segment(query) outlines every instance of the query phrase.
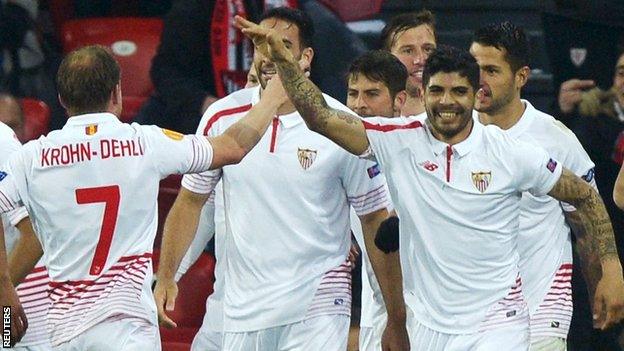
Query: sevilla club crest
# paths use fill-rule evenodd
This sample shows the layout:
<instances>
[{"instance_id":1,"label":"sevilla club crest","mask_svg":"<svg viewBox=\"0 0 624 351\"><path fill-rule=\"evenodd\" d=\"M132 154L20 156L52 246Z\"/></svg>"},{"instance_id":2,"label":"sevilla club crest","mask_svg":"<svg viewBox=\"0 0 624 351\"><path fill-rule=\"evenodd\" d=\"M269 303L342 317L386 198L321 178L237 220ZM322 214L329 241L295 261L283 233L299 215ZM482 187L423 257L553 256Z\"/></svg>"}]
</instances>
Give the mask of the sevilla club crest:
<instances>
[{"instance_id":1,"label":"sevilla club crest","mask_svg":"<svg viewBox=\"0 0 624 351\"><path fill-rule=\"evenodd\" d=\"M317 151L316 150L304 149L298 148L297 154L299 162L303 169L306 170L313 164L315 160L317 155Z\"/></svg>"},{"instance_id":2,"label":"sevilla club crest","mask_svg":"<svg viewBox=\"0 0 624 351\"><path fill-rule=\"evenodd\" d=\"M477 189L478 190L482 193L484 193L488 187L491 181L491 172L471 172L472 174L472 179L473 183Z\"/></svg>"}]
</instances>

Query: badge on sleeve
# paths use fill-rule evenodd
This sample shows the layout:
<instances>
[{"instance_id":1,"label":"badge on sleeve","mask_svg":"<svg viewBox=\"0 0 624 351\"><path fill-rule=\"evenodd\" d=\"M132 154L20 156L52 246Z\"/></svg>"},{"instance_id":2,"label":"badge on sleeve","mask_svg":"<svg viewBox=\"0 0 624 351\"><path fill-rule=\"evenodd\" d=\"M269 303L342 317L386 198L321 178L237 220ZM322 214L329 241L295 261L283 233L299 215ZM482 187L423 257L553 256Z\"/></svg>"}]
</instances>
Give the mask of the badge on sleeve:
<instances>
[{"instance_id":1,"label":"badge on sleeve","mask_svg":"<svg viewBox=\"0 0 624 351\"><path fill-rule=\"evenodd\" d=\"M6 178L7 174L6 172L0 171L0 181L1 181Z\"/></svg>"},{"instance_id":2,"label":"badge on sleeve","mask_svg":"<svg viewBox=\"0 0 624 351\"><path fill-rule=\"evenodd\" d=\"M98 130L98 125L96 124L92 124L85 127L85 134L90 136L96 134Z\"/></svg>"},{"instance_id":3,"label":"badge on sleeve","mask_svg":"<svg viewBox=\"0 0 624 351\"><path fill-rule=\"evenodd\" d=\"M378 163L375 164L367 169L367 172L370 179L371 177L371 179L375 177L381 173L381 171Z\"/></svg>"},{"instance_id":4,"label":"badge on sleeve","mask_svg":"<svg viewBox=\"0 0 624 351\"><path fill-rule=\"evenodd\" d=\"M557 162L551 158L548 162L546 166L546 167L551 173L555 173L554 172L557 166Z\"/></svg>"},{"instance_id":5,"label":"badge on sleeve","mask_svg":"<svg viewBox=\"0 0 624 351\"><path fill-rule=\"evenodd\" d=\"M178 141L182 140L184 136L184 135L178 132L163 128L161 128L161 129L166 136L173 140Z\"/></svg>"},{"instance_id":6,"label":"badge on sleeve","mask_svg":"<svg viewBox=\"0 0 624 351\"><path fill-rule=\"evenodd\" d=\"M583 179L587 182L589 183L593 180L595 172L595 169L593 168L591 168L586 174L581 177Z\"/></svg>"}]
</instances>

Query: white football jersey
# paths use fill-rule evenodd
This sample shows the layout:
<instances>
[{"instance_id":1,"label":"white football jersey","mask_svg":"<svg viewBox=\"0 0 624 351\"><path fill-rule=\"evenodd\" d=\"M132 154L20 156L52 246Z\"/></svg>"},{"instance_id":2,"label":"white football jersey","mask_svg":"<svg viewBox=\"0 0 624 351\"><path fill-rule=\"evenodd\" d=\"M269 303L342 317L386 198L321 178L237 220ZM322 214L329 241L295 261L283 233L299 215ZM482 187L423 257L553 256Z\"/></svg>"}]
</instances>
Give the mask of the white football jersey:
<instances>
[{"instance_id":1,"label":"white football jersey","mask_svg":"<svg viewBox=\"0 0 624 351\"><path fill-rule=\"evenodd\" d=\"M498 127L475 124L466 140L451 146L434 138L426 121L411 118L369 118L364 123L373 153L382 166L396 211L400 219L400 251L404 282L406 302L411 308L417 321L427 327L443 333L460 334L501 327L517 318L526 318L526 306L521 298L521 282L518 275L518 255L516 247L519 223L519 207L522 192L529 191L539 196L548 193L560 177L562 166L542 149L507 137Z\"/></svg>"},{"instance_id":2,"label":"white football jersey","mask_svg":"<svg viewBox=\"0 0 624 351\"><path fill-rule=\"evenodd\" d=\"M123 315L143 318L157 324L155 306L150 287L152 279L151 253L157 225L157 198L159 181L169 174L208 171L212 158L212 148L206 137L186 136L154 126L121 123L113 114L97 113L71 117L63 128L26 144L19 152L13 155L0 174L0 213L24 204L31 216L31 220L44 248L50 279L52 306L48 315L52 344L59 345L77 336L88 328L113 315Z\"/></svg>"},{"instance_id":3,"label":"white football jersey","mask_svg":"<svg viewBox=\"0 0 624 351\"><path fill-rule=\"evenodd\" d=\"M225 167L221 170L185 176L182 183L184 187L197 193L208 193L220 179L223 183L226 246L224 300L224 332L253 331L302 321L313 305L315 310L328 311L325 306L315 305L324 302L316 292L320 285L330 283L322 279L326 273L339 266L336 273L345 287L350 288L350 273L343 267L350 247L349 204L361 216L386 207L388 199L383 180L373 163L351 155L326 138L307 129L298 112L273 118L272 125L256 146L240 164ZM205 113L198 129L198 133L210 136L220 135L229 126L244 116L251 106L259 101L259 87L238 91L214 103ZM351 302L349 297L332 299L331 304L344 308ZM330 106L348 111L346 107L330 97L324 96Z\"/></svg>"},{"instance_id":4,"label":"white football jersey","mask_svg":"<svg viewBox=\"0 0 624 351\"><path fill-rule=\"evenodd\" d=\"M518 239L519 261L520 270L523 281L523 291L532 316L543 302L549 308L554 307L558 309L551 317L541 316L548 319L546 328L552 331L559 330L561 335L566 338L572 314L572 307L570 286L571 269L567 272L558 272L563 265L572 265L572 256L570 230L565 220L563 210L572 211L576 209L568 204L561 203L549 196L535 196L529 193L523 193L520 208L520 231ZM508 136L543 148L566 168L595 186L594 173L594 164L591 160L574 134L555 118L536 109L524 99L525 111L517 123L510 128L504 131ZM550 296L548 301L544 301L550 288L556 283L562 283L557 288L557 296ZM559 320L561 316L566 316L565 320ZM557 273L557 282L553 282ZM558 301L551 301L554 297ZM532 329L532 336L536 332Z\"/></svg>"}]
</instances>

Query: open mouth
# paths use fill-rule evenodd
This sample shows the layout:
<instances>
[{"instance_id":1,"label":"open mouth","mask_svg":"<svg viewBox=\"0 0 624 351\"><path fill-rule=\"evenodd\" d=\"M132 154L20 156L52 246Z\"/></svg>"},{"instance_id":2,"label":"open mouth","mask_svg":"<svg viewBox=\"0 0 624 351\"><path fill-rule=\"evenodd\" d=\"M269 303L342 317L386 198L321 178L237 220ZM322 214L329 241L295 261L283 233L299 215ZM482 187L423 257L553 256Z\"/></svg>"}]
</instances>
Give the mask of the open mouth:
<instances>
[{"instance_id":1,"label":"open mouth","mask_svg":"<svg viewBox=\"0 0 624 351\"><path fill-rule=\"evenodd\" d=\"M265 68L263 67L261 71L262 78L266 81L270 80L275 74L277 74L276 68L274 67Z\"/></svg>"},{"instance_id":2,"label":"open mouth","mask_svg":"<svg viewBox=\"0 0 624 351\"><path fill-rule=\"evenodd\" d=\"M439 112L437 115L443 120L451 120L460 117L461 114L458 112Z\"/></svg>"}]
</instances>

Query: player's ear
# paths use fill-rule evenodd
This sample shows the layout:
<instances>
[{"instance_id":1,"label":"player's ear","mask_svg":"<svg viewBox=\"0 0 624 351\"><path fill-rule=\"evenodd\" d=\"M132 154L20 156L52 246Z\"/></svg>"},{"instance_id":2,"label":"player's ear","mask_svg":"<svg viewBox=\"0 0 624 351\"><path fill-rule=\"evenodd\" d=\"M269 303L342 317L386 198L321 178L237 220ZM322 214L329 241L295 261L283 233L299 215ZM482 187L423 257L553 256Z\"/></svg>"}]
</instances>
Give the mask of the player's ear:
<instances>
[{"instance_id":1,"label":"player's ear","mask_svg":"<svg viewBox=\"0 0 624 351\"><path fill-rule=\"evenodd\" d=\"M516 86L521 89L528 81L530 74L530 69L528 66L524 66L520 68L519 68L515 74Z\"/></svg>"},{"instance_id":2,"label":"player's ear","mask_svg":"<svg viewBox=\"0 0 624 351\"><path fill-rule=\"evenodd\" d=\"M303 49L301 56L300 65L301 65L303 70L305 71L309 71L311 66L312 61L314 56L314 50L310 47L308 47Z\"/></svg>"},{"instance_id":3,"label":"player's ear","mask_svg":"<svg viewBox=\"0 0 624 351\"><path fill-rule=\"evenodd\" d=\"M393 108L395 115L395 116L399 116L402 109L407 99L407 93L404 89L395 95L393 103Z\"/></svg>"},{"instance_id":4,"label":"player's ear","mask_svg":"<svg viewBox=\"0 0 624 351\"><path fill-rule=\"evenodd\" d=\"M67 110L67 107L60 95L61 94L57 94L60 105L66 110Z\"/></svg>"}]
</instances>

